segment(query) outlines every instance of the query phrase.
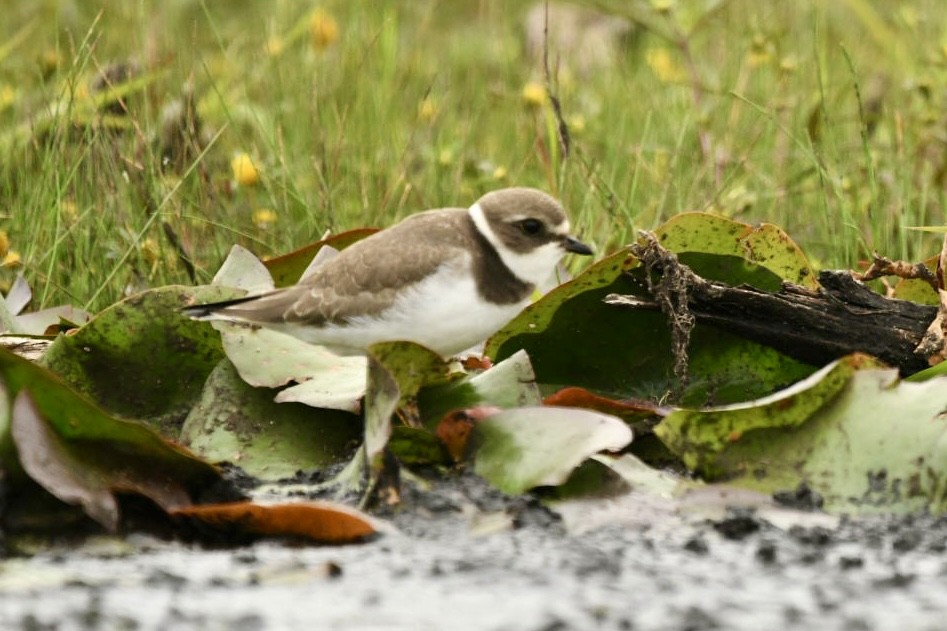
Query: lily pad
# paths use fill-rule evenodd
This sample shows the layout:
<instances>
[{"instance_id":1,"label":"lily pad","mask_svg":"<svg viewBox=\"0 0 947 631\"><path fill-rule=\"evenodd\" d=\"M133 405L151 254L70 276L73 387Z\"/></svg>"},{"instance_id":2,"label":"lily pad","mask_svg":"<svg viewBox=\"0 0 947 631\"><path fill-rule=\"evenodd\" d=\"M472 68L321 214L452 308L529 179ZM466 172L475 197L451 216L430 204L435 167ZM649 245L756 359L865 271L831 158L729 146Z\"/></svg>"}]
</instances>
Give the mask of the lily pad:
<instances>
[{"instance_id":1,"label":"lily pad","mask_svg":"<svg viewBox=\"0 0 947 631\"><path fill-rule=\"evenodd\" d=\"M247 383L254 386L272 388L295 384L275 395L278 402L298 402L314 407L356 412L360 410L360 399L365 394L367 362L365 356L339 356L323 347L304 342L290 335L268 329L251 327L227 322L215 322L214 327L221 331L221 339L225 353Z\"/></svg>"},{"instance_id":2,"label":"lily pad","mask_svg":"<svg viewBox=\"0 0 947 631\"><path fill-rule=\"evenodd\" d=\"M812 267L798 245L777 225L766 223L755 226L707 213L692 212L677 215L654 231L662 246L677 254L682 262L689 265L705 278L727 282L734 285L744 282L760 289L775 291L782 280L813 289L819 286ZM776 283L766 282L762 270L767 270ZM735 277L742 275L751 276L738 282ZM694 255L714 255L699 257Z\"/></svg>"},{"instance_id":3,"label":"lily pad","mask_svg":"<svg viewBox=\"0 0 947 631\"><path fill-rule=\"evenodd\" d=\"M670 450L679 456L688 468L699 471L710 478L716 477L716 459L730 445L739 441L745 433L760 429L789 428L801 425L840 391L855 372L855 360L849 359L835 361L807 378L782 391L758 400L724 406L691 410L681 409L670 414L655 429L655 433Z\"/></svg>"},{"instance_id":4,"label":"lily pad","mask_svg":"<svg viewBox=\"0 0 947 631\"><path fill-rule=\"evenodd\" d=\"M538 406L542 401L530 360L526 352L520 351L482 372L446 384L424 387L418 394L418 405L426 427L433 430L447 413L455 410L483 406L494 406L500 408L508 408Z\"/></svg>"},{"instance_id":5,"label":"lily pad","mask_svg":"<svg viewBox=\"0 0 947 631\"><path fill-rule=\"evenodd\" d=\"M572 281L560 286L529 307L488 341L485 354L499 361L523 349L529 355L539 383L545 395L569 386L582 387L611 398L661 399L680 387L673 375L674 361L671 351L671 335L664 315L657 310L637 310L616 308L602 301L611 293L647 296L647 290L642 280L635 277L637 262L624 251L605 258L587 269ZM775 391L809 375L815 368L792 359L773 349L699 323L693 331L690 346L689 384L681 392L679 402L689 405L739 401L756 398Z\"/></svg>"},{"instance_id":6,"label":"lily pad","mask_svg":"<svg viewBox=\"0 0 947 631\"><path fill-rule=\"evenodd\" d=\"M480 443L475 460L475 471L494 486L508 494L519 494L538 486L555 486L565 482L574 469L591 456L601 451L618 451L632 441L632 431L625 423L616 417L580 409L541 407L528 407L502 411L478 423L475 430Z\"/></svg>"},{"instance_id":7,"label":"lily pad","mask_svg":"<svg viewBox=\"0 0 947 631\"><path fill-rule=\"evenodd\" d=\"M898 381L897 371L872 368L857 356L835 362L795 387L758 401L703 410L682 410L669 415L655 431L667 445L709 479L725 478L732 484L767 493L796 488L803 482L824 497L826 510L838 512L906 512L920 510L947 511L944 489L947 485L947 417L947 378L938 377L919 384Z\"/></svg>"},{"instance_id":8,"label":"lily pad","mask_svg":"<svg viewBox=\"0 0 947 631\"><path fill-rule=\"evenodd\" d=\"M182 442L210 461L231 461L252 475L269 481L291 476L298 470L321 469L340 462L351 456L361 436L361 424L355 415L335 410L317 409L297 403L275 403L271 390L253 387L245 383L229 361L223 359L207 380L201 398L186 419L181 434Z\"/></svg>"},{"instance_id":9,"label":"lily pad","mask_svg":"<svg viewBox=\"0 0 947 631\"><path fill-rule=\"evenodd\" d=\"M69 503L81 504L90 516L109 529L115 529L118 515L113 493L130 491L144 495L166 508L185 505L208 486L220 480L219 471L180 446L165 441L155 432L141 423L114 418L73 390L47 370L0 348L0 376L6 393L16 401L11 415L8 399L2 403L3 413L0 422L0 443L3 449L0 459L11 484L18 485L25 475L37 481L52 494Z\"/></svg>"},{"instance_id":10,"label":"lily pad","mask_svg":"<svg viewBox=\"0 0 947 631\"><path fill-rule=\"evenodd\" d=\"M422 387L445 384L451 379L449 365L440 355L420 345L410 342L384 342L370 346L369 351L368 390L366 395L365 430L365 446L367 458L370 463L375 462L386 446L391 433L391 417L400 404L417 395Z\"/></svg>"},{"instance_id":11,"label":"lily pad","mask_svg":"<svg viewBox=\"0 0 947 631\"><path fill-rule=\"evenodd\" d=\"M69 305L65 305L44 309L39 311L22 313L32 299L32 291L22 274L17 276L7 295L0 300L0 332L24 335L39 336L46 336L51 329L64 321L74 325L82 325L90 319L90 314L83 310Z\"/></svg>"},{"instance_id":12,"label":"lily pad","mask_svg":"<svg viewBox=\"0 0 947 631\"><path fill-rule=\"evenodd\" d=\"M234 297L234 290L208 286L202 287L169 286L144 292L109 307L70 335L61 335L50 346L41 363L59 375L69 385L97 402L110 412L124 417L145 420L169 436L176 437L184 418L200 395L202 383L224 355L218 334L205 324L188 319L180 313L181 308L195 302L208 302Z\"/></svg>"},{"instance_id":13,"label":"lily pad","mask_svg":"<svg viewBox=\"0 0 947 631\"><path fill-rule=\"evenodd\" d=\"M274 283L269 271L260 259L247 249L239 245L234 245L212 281L214 285L243 289L250 293L259 293L274 289Z\"/></svg>"},{"instance_id":14,"label":"lily pad","mask_svg":"<svg viewBox=\"0 0 947 631\"><path fill-rule=\"evenodd\" d=\"M324 246L330 246L338 250L342 249L373 234L379 230L372 228L360 228L333 235L317 242L307 245L281 256L269 259L263 263L271 274L276 287L286 287L297 283L313 259Z\"/></svg>"},{"instance_id":15,"label":"lily pad","mask_svg":"<svg viewBox=\"0 0 947 631\"><path fill-rule=\"evenodd\" d=\"M394 456L404 465L447 465L450 460L450 454L445 445L438 436L424 429L405 426L394 426L388 441L388 446Z\"/></svg>"}]
</instances>

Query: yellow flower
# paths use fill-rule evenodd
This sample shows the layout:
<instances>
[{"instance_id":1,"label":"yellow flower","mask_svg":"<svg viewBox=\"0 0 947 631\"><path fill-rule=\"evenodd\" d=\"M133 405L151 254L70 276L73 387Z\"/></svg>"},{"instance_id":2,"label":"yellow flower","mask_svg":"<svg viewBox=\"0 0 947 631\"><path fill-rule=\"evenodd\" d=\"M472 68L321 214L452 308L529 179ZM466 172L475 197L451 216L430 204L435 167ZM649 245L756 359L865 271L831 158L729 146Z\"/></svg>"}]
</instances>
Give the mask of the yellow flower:
<instances>
[{"instance_id":1,"label":"yellow flower","mask_svg":"<svg viewBox=\"0 0 947 631\"><path fill-rule=\"evenodd\" d=\"M438 159L438 163L442 166L447 166L451 165L454 159L453 151L450 149L443 149L439 154Z\"/></svg>"},{"instance_id":2,"label":"yellow flower","mask_svg":"<svg viewBox=\"0 0 947 631\"><path fill-rule=\"evenodd\" d=\"M673 58L668 50L664 48L652 48L647 51L646 56L646 61L654 74L663 83L679 83L685 79L685 73Z\"/></svg>"},{"instance_id":3,"label":"yellow flower","mask_svg":"<svg viewBox=\"0 0 947 631\"><path fill-rule=\"evenodd\" d=\"M794 55L789 55L780 60L780 70L784 72L789 73L794 72L798 67L798 60Z\"/></svg>"},{"instance_id":4,"label":"yellow flower","mask_svg":"<svg viewBox=\"0 0 947 631\"><path fill-rule=\"evenodd\" d=\"M569 131L574 134L578 135L585 131L586 127L586 120L584 116L580 114L576 114L569 117L568 124Z\"/></svg>"},{"instance_id":5,"label":"yellow flower","mask_svg":"<svg viewBox=\"0 0 947 631\"><path fill-rule=\"evenodd\" d=\"M21 266L21 258L20 254L14 251L9 251L3 258L0 266L7 268L17 268Z\"/></svg>"},{"instance_id":6,"label":"yellow flower","mask_svg":"<svg viewBox=\"0 0 947 631\"><path fill-rule=\"evenodd\" d=\"M430 122L437 116L438 110L436 103L430 98L425 98L419 103L418 110L418 115L419 119L425 122Z\"/></svg>"},{"instance_id":7,"label":"yellow flower","mask_svg":"<svg viewBox=\"0 0 947 631\"><path fill-rule=\"evenodd\" d=\"M285 45L283 39L277 36L269 38L264 47L264 50L267 55L273 57L279 56L283 52Z\"/></svg>"},{"instance_id":8,"label":"yellow flower","mask_svg":"<svg viewBox=\"0 0 947 631\"><path fill-rule=\"evenodd\" d=\"M671 12L674 7L674 0L651 0L652 9L657 13L662 14L667 14Z\"/></svg>"},{"instance_id":9,"label":"yellow flower","mask_svg":"<svg viewBox=\"0 0 947 631\"><path fill-rule=\"evenodd\" d=\"M265 229L277 221L278 217L277 213L274 210L266 208L262 208L254 211L252 215L252 221L258 228Z\"/></svg>"},{"instance_id":10,"label":"yellow flower","mask_svg":"<svg viewBox=\"0 0 947 631\"><path fill-rule=\"evenodd\" d=\"M59 204L62 217L70 224L74 224L78 219L78 210L74 201L70 199L62 199Z\"/></svg>"},{"instance_id":11,"label":"yellow flower","mask_svg":"<svg viewBox=\"0 0 947 631\"><path fill-rule=\"evenodd\" d=\"M239 185L244 186L253 186L259 183L260 179L259 171L248 154L241 152L235 155L231 162L231 167L234 178Z\"/></svg>"},{"instance_id":12,"label":"yellow flower","mask_svg":"<svg viewBox=\"0 0 947 631\"><path fill-rule=\"evenodd\" d=\"M160 249L156 240L152 238L146 238L138 245L143 259L148 266L153 268L156 267L160 257Z\"/></svg>"},{"instance_id":13,"label":"yellow flower","mask_svg":"<svg viewBox=\"0 0 947 631\"><path fill-rule=\"evenodd\" d=\"M3 84L0 88L0 112L4 111L16 102L18 94L16 88L7 84Z\"/></svg>"},{"instance_id":14,"label":"yellow flower","mask_svg":"<svg viewBox=\"0 0 947 631\"><path fill-rule=\"evenodd\" d=\"M6 255L9 250L10 244L10 240L8 234L4 231L0 231L0 256Z\"/></svg>"},{"instance_id":15,"label":"yellow flower","mask_svg":"<svg viewBox=\"0 0 947 631\"><path fill-rule=\"evenodd\" d=\"M508 174L506 167L502 166L497 166L493 172L493 178L496 180L501 181L506 179Z\"/></svg>"},{"instance_id":16,"label":"yellow flower","mask_svg":"<svg viewBox=\"0 0 947 631\"><path fill-rule=\"evenodd\" d=\"M525 84L522 90L522 98L525 104L531 108L537 108L543 105L547 100L548 96L545 88L541 83L531 81Z\"/></svg>"},{"instance_id":17,"label":"yellow flower","mask_svg":"<svg viewBox=\"0 0 947 631\"><path fill-rule=\"evenodd\" d=\"M41 71L44 77L48 77L54 73L60 68L62 61L58 51L54 48L49 48L42 52L39 59L39 63Z\"/></svg>"},{"instance_id":18,"label":"yellow flower","mask_svg":"<svg viewBox=\"0 0 947 631\"><path fill-rule=\"evenodd\" d=\"M335 42L338 38L338 25L335 19L328 13L322 9L315 9L311 15L309 24L312 46L317 50L324 50Z\"/></svg>"},{"instance_id":19,"label":"yellow flower","mask_svg":"<svg viewBox=\"0 0 947 631\"><path fill-rule=\"evenodd\" d=\"M753 37L748 56L748 63L751 68L755 68L763 65L769 62L772 56L772 52L773 45L762 34L758 34Z\"/></svg>"}]
</instances>

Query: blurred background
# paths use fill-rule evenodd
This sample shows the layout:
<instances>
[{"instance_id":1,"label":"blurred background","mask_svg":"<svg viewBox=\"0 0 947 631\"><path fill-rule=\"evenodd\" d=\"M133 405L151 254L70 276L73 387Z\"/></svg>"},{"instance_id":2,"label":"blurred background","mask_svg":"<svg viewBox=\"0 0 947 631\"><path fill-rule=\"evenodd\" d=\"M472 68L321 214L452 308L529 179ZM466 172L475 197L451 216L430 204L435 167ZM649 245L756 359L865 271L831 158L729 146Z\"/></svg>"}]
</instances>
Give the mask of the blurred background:
<instances>
[{"instance_id":1,"label":"blurred background","mask_svg":"<svg viewBox=\"0 0 947 631\"><path fill-rule=\"evenodd\" d=\"M485 191L510 185L537 186L561 196L581 234L604 254L678 212L709 211L752 223L767 221L782 225L820 267L856 267L874 251L895 258L922 259L936 252L941 235L910 228L943 225L947 173L947 6L937 0L797 0L612 0L539 3L507 0L263 1L157 0L153 1L5 0L0 44L0 289L22 272L34 289L34 307L65 303L97 309L140 289L168 283L207 283L233 243L241 243L263 257L281 254L334 232L362 226L385 226L414 211L441 206L467 206Z\"/></svg>"}]
</instances>

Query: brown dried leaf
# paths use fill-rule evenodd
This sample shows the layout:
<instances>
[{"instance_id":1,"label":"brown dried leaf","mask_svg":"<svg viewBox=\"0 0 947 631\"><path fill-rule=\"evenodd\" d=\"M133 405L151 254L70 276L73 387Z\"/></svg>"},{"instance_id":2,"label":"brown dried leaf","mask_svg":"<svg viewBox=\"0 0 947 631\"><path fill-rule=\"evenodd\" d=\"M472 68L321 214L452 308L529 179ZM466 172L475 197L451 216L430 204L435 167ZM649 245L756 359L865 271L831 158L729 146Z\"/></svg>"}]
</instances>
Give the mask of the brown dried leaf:
<instances>
[{"instance_id":1,"label":"brown dried leaf","mask_svg":"<svg viewBox=\"0 0 947 631\"><path fill-rule=\"evenodd\" d=\"M545 398L543 402L546 406L583 408L613 415L628 421L638 420L650 416L665 416L669 410L648 401L633 399L612 399L595 394L583 388L577 387L566 387Z\"/></svg>"},{"instance_id":2,"label":"brown dried leaf","mask_svg":"<svg viewBox=\"0 0 947 631\"><path fill-rule=\"evenodd\" d=\"M244 502L192 506L170 511L172 516L195 520L224 534L306 538L319 543L341 544L361 541L379 531L376 523L368 516L353 508L340 504L316 501L266 505Z\"/></svg>"},{"instance_id":3,"label":"brown dried leaf","mask_svg":"<svg viewBox=\"0 0 947 631\"><path fill-rule=\"evenodd\" d=\"M443 418L439 423L435 431L436 435L444 444L455 462L461 462L465 457L470 436L476 423L502 410L496 406L484 406L475 408L454 411Z\"/></svg>"}]
</instances>

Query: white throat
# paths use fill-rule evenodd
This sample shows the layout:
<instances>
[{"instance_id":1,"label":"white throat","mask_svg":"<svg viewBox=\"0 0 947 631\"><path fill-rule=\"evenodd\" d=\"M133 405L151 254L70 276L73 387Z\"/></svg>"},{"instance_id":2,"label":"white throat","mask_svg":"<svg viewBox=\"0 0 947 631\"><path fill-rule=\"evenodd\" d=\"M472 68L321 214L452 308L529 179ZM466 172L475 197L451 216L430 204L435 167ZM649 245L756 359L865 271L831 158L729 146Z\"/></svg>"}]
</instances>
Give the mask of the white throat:
<instances>
[{"instance_id":1,"label":"white throat","mask_svg":"<svg viewBox=\"0 0 947 631\"><path fill-rule=\"evenodd\" d=\"M468 212L476 228L496 250L503 263L521 280L528 282L541 289L549 288L551 279L555 276L557 264L563 257L565 253L558 242L550 242L525 253L516 252L508 248L497 236L489 224L480 205L476 203L469 208Z\"/></svg>"}]
</instances>

